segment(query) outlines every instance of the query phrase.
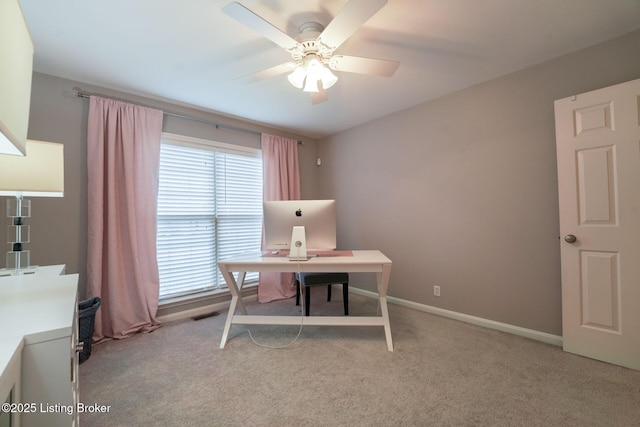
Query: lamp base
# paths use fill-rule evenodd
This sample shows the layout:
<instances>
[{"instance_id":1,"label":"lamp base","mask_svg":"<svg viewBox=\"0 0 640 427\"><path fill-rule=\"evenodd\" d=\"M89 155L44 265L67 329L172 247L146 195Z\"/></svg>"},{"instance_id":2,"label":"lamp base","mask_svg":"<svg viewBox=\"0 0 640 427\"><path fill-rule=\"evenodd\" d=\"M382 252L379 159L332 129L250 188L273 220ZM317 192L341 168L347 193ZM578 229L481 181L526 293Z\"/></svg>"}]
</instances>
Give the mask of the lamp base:
<instances>
[{"instance_id":1,"label":"lamp base","mask_svg":"<svg viewBox=\"0 0 640 427\"><path fill-rule=\"evenodd\" d=\"M7 251L6 260L6 269L15 270L19 270L26 269L30 267L30 250L23 250L15 251L17 250ZM15 244L11 247L15 247Z\"/></svg>"}]
</instances>

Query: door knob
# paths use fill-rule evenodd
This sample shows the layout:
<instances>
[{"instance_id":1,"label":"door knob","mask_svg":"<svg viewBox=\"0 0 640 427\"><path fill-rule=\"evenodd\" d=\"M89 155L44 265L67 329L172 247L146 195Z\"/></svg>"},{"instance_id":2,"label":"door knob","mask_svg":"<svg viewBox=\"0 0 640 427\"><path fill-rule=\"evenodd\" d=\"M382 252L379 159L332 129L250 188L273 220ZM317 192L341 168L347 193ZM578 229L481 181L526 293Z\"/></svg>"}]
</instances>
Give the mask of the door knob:
<instances>
[{"instance_id":1,"label":"door knob","mask_svg":"<svg viewBox=\"0 0 640 427\"><path fill-rule=\"evenodd\" d=\"M576 236L572 234L569 234L565 236L564 239L567 243L573 243L577 241L577 240Z\"/></svg>"}]
</instances>

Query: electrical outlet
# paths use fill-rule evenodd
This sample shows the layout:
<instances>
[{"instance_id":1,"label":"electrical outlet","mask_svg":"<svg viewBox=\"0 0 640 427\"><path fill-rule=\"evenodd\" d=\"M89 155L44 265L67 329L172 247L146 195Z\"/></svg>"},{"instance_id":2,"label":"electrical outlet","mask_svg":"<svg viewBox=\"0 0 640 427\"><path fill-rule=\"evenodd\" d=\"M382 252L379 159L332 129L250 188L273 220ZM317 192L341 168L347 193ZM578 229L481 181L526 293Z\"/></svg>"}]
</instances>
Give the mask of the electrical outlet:
<instances>
[{"instance_id":1,"label":"electrical outlet","mask_svg":"<svg viewBox=\"0 0 640 427\"><path fill-rule=\"evenodd\" d=\"M440 294L440 286L435 285L433 291L434 296L438 296L439 298Z\"/></svg>"}]
</instances>

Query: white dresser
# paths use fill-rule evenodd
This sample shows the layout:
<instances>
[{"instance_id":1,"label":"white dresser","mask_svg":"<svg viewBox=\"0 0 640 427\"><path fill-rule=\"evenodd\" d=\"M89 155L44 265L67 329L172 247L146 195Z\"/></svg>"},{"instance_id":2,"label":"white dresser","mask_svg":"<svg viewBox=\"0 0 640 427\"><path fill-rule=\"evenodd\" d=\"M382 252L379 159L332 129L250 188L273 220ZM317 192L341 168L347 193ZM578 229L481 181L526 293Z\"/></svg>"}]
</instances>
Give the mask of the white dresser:
<instances>
[{"instance_id":1,"label":"white dresser","mask_svg":"<svg viewBox=\"0 0 640 427\"><path fill-rule=\"evenodd\" d=\"M17 425L24 427L59 426L78 426L77 404L78 400L77 314L77 296L78 274L64 275L64 265L39 267L36 273L20 276L0 277L0 344L0 392L0 401L5 402L8 395L7 390L14 389L14 402L22 404ZM16 379L16 362L19 358L19 378Z\"/></svg>"}]
</instances>

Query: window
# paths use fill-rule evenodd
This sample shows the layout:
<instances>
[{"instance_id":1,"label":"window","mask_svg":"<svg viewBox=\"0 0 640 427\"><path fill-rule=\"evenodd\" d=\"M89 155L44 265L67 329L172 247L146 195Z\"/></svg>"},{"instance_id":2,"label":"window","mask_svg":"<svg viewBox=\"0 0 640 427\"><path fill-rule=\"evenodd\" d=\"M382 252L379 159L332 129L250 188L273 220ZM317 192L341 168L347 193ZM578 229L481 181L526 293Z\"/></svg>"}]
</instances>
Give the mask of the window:
<instances>
[{"instance_id":1,"label":"window","mask_svg":"<svg viewBox=\"0 0 640 427\"><path fill-rule=\"evenodd\" d=\"M260 249L262 230L262 163L260 150L168 134L163 134L160 156L157 230L157 251L160 279L160 300L226 287L225 282L217 267L217 260L240 253ZM246 280L257 280L258 273L247 274Z\"/></svg>"}]
</instances>

